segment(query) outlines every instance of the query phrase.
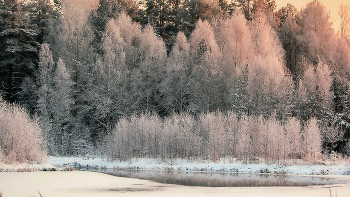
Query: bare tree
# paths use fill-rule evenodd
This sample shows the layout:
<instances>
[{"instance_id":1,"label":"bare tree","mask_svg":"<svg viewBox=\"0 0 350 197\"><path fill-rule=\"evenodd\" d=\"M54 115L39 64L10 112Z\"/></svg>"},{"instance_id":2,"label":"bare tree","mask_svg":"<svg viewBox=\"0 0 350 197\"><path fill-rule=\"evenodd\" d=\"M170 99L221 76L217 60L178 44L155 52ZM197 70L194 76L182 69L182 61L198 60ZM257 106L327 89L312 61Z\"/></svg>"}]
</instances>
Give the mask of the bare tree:
<instances>
[{"instance_id":1,"label":"bare tree","mask_svg":"<svg viewBox=\"0 0 350 197\"><path fill-rule=\"evenodd\" d=\"M314 160L319 158L321 151L321 141L322 143L321 135L318 124L316 118L313 118L308 121L304 127L303 132L303 153L304 153L303 157L309 160Z\"/></svg>"},{"instance_id":2,"label":"bare tree","mask_svg":"<svg viewBox=\"0 0 350 197\"><path fill-rule=\"evenodd\" d=\"M340 27L340 36L345 39L348 40L350 39L350 4L346 5L341 4L343 5L341 5L338 15L339 14L341 20Z\"/></svg>"},{"instance_id":3,"label":"bare tree","mask_svg":"<svg viewBox=\"0 0 350 197\"><path fill-rule=\"evenodd\" d=\"M41 125L46 139L48 143L49 154L55 154L55 134L53 130L51 122L51 118L53 114L53 108L52 97L54 92L53 88L53 84L54 64L52 53L48 44L42 44L41 48L39 52L39 75L38 82L39 86L38 95L38 101L37 106L39 113L41 121Z\"/></svg>"},{"instance_id":4,"label":"bare tree","mask_svg":"<svg viewBox=\"0 0 350 197\"><path fill-rule=\"evenodd\" d=\"M288 120L284 127L286 134L285 139L286 137L287 142L286 145L286 158L295 159L300 158L302 153L301 144L302 146L302 138L300 121L299 121L294 117L289 119Z\"/></svg>"},{"instance_id":5,"label":"bare tree","mask_svg":"<svg viewBox=\"0 0 350 197\"><path fill-rule=\"evenodd\" d=\"M0 139L1 161L5 163L28 162L36 161L41 162L43 161L46 155L44 144L44 140L42 134L41 129L37 120L30 118L26 110L15 104L9 104L1 100L0 101Z\"/></svg>"}]
</instances>

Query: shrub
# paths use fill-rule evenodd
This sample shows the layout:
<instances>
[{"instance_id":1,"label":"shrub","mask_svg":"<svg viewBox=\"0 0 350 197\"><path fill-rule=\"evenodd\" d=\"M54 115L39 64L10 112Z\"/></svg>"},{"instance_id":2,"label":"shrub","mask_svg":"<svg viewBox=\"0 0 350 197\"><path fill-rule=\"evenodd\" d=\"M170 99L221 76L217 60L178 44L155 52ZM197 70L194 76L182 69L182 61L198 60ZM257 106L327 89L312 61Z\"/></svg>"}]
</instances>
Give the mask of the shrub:
<instances>
[{"instance_id":1,"label":"shrub","mask_svg":"<svg viewBox=\"0 0 350 197\"><path fill-rule=\"evenodd\" d=\"M180 158L185 159L199 159L216 161L225 158L236 158L246 163L258 160L261 158L268 162L282 162L288 159L303 159L315 161L321 156L321 147L322 141L317 120L312 119L304 124L303 128L299 120L295 118L288 119L284 122L280 121L273 115L268 118L244 115L239 117L232 112L225 113L219 112L211 112L195 117L189 114L174 114L163 119L156 115L148 114L134 115L129 118L121 118L113 131L111 135L107 136L100 149L108 159L113 160L117 159L126 160L133 158L143 158L147 157L151 158L166 159Z\"/></svg>"},{"instance_id":2,"label":"shrub","mask_svg":"<svg viewBox=\"0 0 350 197\"><path fill-rule=\"evenodd\" d=\"M29 117L26 110L15 104L9 104L0 99L0 161L7 163L26 162L37 161L42 162L46 154L43 144L43 140L40 127L37 121Z\"/></svg>"}]
</instances>

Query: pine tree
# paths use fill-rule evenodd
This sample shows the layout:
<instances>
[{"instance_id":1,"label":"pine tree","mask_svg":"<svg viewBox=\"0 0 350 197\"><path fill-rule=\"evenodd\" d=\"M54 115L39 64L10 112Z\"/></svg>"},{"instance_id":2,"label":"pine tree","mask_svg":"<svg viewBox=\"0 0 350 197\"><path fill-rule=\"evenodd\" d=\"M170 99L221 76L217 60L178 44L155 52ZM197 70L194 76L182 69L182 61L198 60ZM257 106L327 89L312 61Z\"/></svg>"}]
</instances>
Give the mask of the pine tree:
<instances>
[{"instance_id":1,"label":"pine tree","mask_svg":"<svg viewBox=\"0 0 350 197\"><path fill-rule=\"evenodd\" d=\"M333 74L333 79L331 88L333 93L334 93L333 99L334 111L337 114L341 114L345 113L349 111L349 86L350 85L346 78L340 77L339 75Z\"/></svg>"},{"instance_id":2,"label":"pine tree","mask_svg":"<svg viewBox=\"0 0 350 197\"><path fill-rule=\"evenodd\" d=\"M37 41L37 30L31 26L26 5L23 1L9 0L4 1L0 1L0 50L2 51L0 55L0 62L1 88L5 93L4 98L11 103L16 101L25 105L31 105L25 101L27 100L19 100L19 96L21 91L21 86L25 78L33 79L35 77L35 73L37 69L38 55L38 51L39 45Z\"/></svg>"},{"instance_id":3,"label":"pine tree","mask_svg":"<svg viewBox=\"0 0 350 197\"><path fill-rule=\"evenodd\" d=\"M300 79L301 79L306 68L300 62L301 56L303 55L299 53L302 46L298 39L298 35L301 27L297 23L297 19L299 14L295 7L290 4L286 5L288 6L279 9L276 14L279 21L280 19L280 26L278 32L279 38L285 51L285 63L287 67L293 78L294 83L297 88Z\"/></svg>"},{"instance_id":4,"label":"pine tree","mask_svg":"<svg viewBox=\"0 0 350 197\"><path fill-rule=\"evenodd\" d=\"M145 14L142 18L141 24L145 25L150 24L154 29L157 33L160 36L165 40L169 40L169 39L171 35L168 35L165 28L168 23L169 23L170 17L169 18L170 11L170 7L168 3L164 0L147 0L145 4L145 10L144 14Z\"/></svg>"},{"instance_id":5,"label":"pine tree","mask_svg":"<svg viewBox=\"0 0 350 197\"><path fill-rule=\"evenodd\" d=\"M30 18L31 24L35 25L36 27L36 31L38 32L37 41L41 44L45 42L45 43L49 42L48 37L50 34L50 27L59 14L57 10L56 11L54 7L49 0L33 0L35 1L31 1L28 5L30 8Z\"/></svg>"},{"instance_id":6,"label":"pine tree","mask_svg":"<svg viewBox=\"0 0 350 197\"><path fill-rule=\"evenodd\" d=\"M94 38L91 44L95 49L95 51L99 54L103 54L102 39L107 26L108 21L111 19L116 19L121 9L119 5L116 0L99 0L99 4L97 10L93 10L90 17L91 28L92 28L94 34Z\"/></svg>"},{"instance_id":7,"label":"pine tree","mask_svg":"<svg viewBox=\"0 0 350 197\"><path fill-rule=\"evenodd\" d=\"M238 6L242 11L244 15L247 20L252 20L252 14L253 4L253 0L235 0L238 2Z\"/></svg>"}]
</instances>

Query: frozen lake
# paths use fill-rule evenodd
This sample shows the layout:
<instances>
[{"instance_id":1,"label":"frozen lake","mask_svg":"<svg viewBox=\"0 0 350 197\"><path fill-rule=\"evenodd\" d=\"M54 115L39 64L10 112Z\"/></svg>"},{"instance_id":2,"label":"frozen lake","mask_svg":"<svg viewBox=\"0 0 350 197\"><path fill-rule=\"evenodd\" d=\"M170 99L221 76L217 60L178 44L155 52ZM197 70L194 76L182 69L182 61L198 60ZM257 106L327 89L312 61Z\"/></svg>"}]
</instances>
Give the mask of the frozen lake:
<instances>
[{"instance_id":1,"label":"frozen lake","mask_svg":"<svg viewBox=\"0 0 350 197\"><path fill-rule=\"evenodd\" d=\"M67 172L57 171L55 172L16 172L0 173L0 189L4 197L39 197L39 191L43 197L103 197L122 196L165 197L179 197L177 196L202 197L212 196L219 197L234 196L257 197L278 197L282 196L287 197L311 197L330 196L330 189L333 196L342 197L349 197L350 183L349 185L350 176L317 176L326 179L346 180L346 184L322 185L299 187L211 187L189 186L159 183L158 182L133 178L118 177L100 173L85 171L79 171ZM196 176L216 177L207 173L206 175L201 174ZM230 175L222 175L228 178ZM303 176L295 176L296 179Z\"/></svg>"},{"instance_id":2,"label":"frozen lake","mask_svg":"<svg viewBox=\"0 0 350 197\"><path fill-rule=\"evenodd\" d=\"M160 183L172 184L190 186L213 187L273 187L277 186L290 187L297 187L317 185L324 185L343 184L347 181L329 178L308 176L284 175L258 174L244 173L230 173L208 172L190 172L168 171L146 171L148 170L133 171L106 169L100 172L120 177L136 178L154 181Z\"/></svg>"}]
</instances>

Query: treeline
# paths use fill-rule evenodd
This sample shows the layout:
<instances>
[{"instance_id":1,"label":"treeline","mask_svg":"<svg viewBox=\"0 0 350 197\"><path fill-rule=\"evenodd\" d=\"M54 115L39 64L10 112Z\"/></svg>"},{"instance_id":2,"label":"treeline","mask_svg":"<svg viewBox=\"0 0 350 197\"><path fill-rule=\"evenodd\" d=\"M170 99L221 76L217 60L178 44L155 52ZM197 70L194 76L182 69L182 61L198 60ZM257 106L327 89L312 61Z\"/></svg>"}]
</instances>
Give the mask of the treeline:
<instances>
[{"instance_id":1,"label":"treeline","mask_svg":"<svg viewBox=\"0 0 350 197\"><path fill-rule=\"evenodd\" d=\"M321 131L325 128L320 128L315 118L309 120L303 125L295 118L290 118L283 123L272 116L267 119L262 116L257 117L251 116L238 116L232 112L228 112L224 114L219 112L214 112L203 114L195 118L191 115L186 113L173 115L162 119L157 115L148 114L136 115L126 118L120 119L112 133L106 137L102 144L99 144L99 148L105 157L111 160L128 160L132 158L157 158L165 160L169 160L179 158L191 160L210 160L217 161L223 158L238 159L245 162L254 161L259 158L265 161L276 162L282 162L292 159L316 160L320 158L322 146L322 136Z\"/></svg>"},{"instance_id":2,"label":"treeline","mask_svg":"<svg viewBox=\"0 0 350 197\"><path fill-rule=\"evenodd\" d=\"M38 114L50 155L86 155L108 141L122 123L127 125L130 118L145 118L142 114L155 114L159 117L148 120L161 128L166 120L185 115L195 120L197 125L202 124L201 116L218 116L213 121L227 113L235 114L237 121L248 119L268 125L271 120L279 122L281 135L287 135L285 126L292 120L303 126L295 131L301 135L311 120L321 129L323 153L334 150L348 154L348 145L344 134L349 128L349 88L350 52L348 27L349 7L343 6L340 14L343 21L341 31L338 35L333 30L329 14L323 5L315 0L299 11L290 4L278 10L273 0L238 0L233 2L196 0L182 1L145 1L141 6L132 1L100 0L68 0L51 3L47 0L25 1L0 0L0 47L2 51L0 59L1 90L4 100L18 103L29 111L32 116ZM138 149L129 153L120 150L120 158L148 156L153 158L155 149L149 145L147 154ZM180 154L170 153L168 148L158 156L169 158L175 155L182 157L197 157L193 153ZM280 158L308 157L296 151L293 156L272 156ZM224 155L242 157L236 150ZM249 153L246 157L255 157L257 153ZM209 142L202 139L200 147ZM205 138L201 133L195 138ZM246 134L253 139L252 132ZM218 126L218 130L227 128ZM212 155L216 160L219 155Z\"/></svg>"}]
</instances>

